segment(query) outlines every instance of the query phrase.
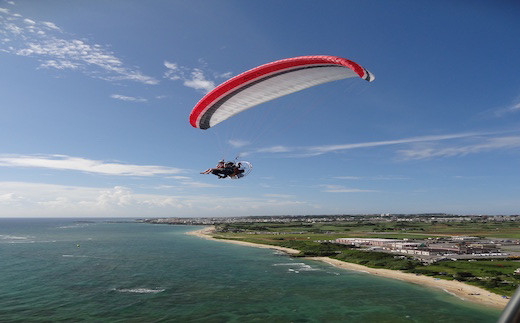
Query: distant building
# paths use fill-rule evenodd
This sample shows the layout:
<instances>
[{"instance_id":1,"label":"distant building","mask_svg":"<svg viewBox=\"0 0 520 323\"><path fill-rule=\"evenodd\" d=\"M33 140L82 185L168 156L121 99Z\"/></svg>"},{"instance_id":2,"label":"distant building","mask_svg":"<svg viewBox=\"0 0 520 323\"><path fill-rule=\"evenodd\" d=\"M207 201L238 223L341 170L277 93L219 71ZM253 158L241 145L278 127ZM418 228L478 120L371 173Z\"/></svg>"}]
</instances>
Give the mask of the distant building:
<instances>
[{"instance_id":1,"label":"distant building","mask_svg":"<svg viewBox=\"0 0 520 323\"><path fill-rule=\"evenodd\" d=\"M383 247L396 242L404 243L404 241L402 240L375 238L338 238L337 240L336 238L336 243L341 244L351 245L362 246L376 246Z\"/></svg>"},{"instance_id":2,"label":"distant building","mask_svg":"<svg viewBox=\"0 0 520 323\"><path fill-rule=\"evenodd\" d=\"M480 239L478 237L468 236L454 236L453 235L452 240L457 241L476 241Z\"/></svg>"},{"instance_id":3,"label":"distant building","mask_svg":"<svg viewBox=\"0 0 520 323\"><path fill-rule=\"evenodd\" d=\"M438 243L440 244L432 244L428 246L428 250L432 253L439 254L460 254L464 252L466 250L462 250L461 246L460 245L446 244L442 244Z\"/></svg>"}]
</instances>

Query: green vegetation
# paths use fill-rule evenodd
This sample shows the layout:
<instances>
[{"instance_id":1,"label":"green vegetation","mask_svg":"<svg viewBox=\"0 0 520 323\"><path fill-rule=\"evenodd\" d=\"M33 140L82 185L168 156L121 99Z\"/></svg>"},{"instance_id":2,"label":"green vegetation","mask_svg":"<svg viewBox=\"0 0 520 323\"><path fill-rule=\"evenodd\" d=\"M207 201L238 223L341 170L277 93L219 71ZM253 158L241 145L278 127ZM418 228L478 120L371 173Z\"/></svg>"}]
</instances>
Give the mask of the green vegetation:
<instances>
[{"instance_id":1,"label":"green vegetation","mask_svg":"<svg viewBox=\"0 0 520 323\"><path fill-rule=\"evenodd\" d=\"M511 296L520 282L520 277L514 275L514 270L520 267L520 262L513 260L492 260L462 261L444 261L434 264L426 266L420 266L414 269L413 272L425 275L448 279L453 279L475 285L491 291L500 295L504 295Z\"/></svg>"},{"instance_id":2,"label":"green vegetation","mask_svg":"<svg viewBox=\"0 0 520 323\"><path fill-rule=\"evenodd\" d=\"M322 241L332 240L342 237L393 238L397 239L408 238L426 239L449 235L468 235L484 237L497 237L520 238L520 229L517 223L483 223L479 222L445 223L401 222L368 223L364 222L310 223L248 223L226 224L218 227L219 233L214 235L215 238L238 240L285 247L301 250L297 257L325 256L374 268L381 268L397 270L431 276L442 279L456 280L475 285L500 295L511 296L520 282L520 276L514 275L514 271L520 267L520 262L515 259L487 260L462 260L454 261L448 260L429 265L424 265L419 261L408 257L385 253L369 251L349 246L335 244Z\"/></svg>"},{"instance_id":3,"label":"green vegetation","mask_svg":"<svg viewBox=\"0 0 520 323\"><path fill-rule=\"evenodd\" d=\"M318 222L314 223L302 222L278 223L258 222L260 223L237 223L223 224L220 229L225 232L267 232L271 233L282 232L286 233L297 232L333 235L338 234L342 237L380 237L401 239L402 238L422 238L447 236L456 235L467 235L485 237L508 238L520 239L520 223L516 222L485 222L481 221L447 222L435 222L409 221L378 222L374 223L365 221L346 221L344 222Z\"/></svg>"}]
</instances>

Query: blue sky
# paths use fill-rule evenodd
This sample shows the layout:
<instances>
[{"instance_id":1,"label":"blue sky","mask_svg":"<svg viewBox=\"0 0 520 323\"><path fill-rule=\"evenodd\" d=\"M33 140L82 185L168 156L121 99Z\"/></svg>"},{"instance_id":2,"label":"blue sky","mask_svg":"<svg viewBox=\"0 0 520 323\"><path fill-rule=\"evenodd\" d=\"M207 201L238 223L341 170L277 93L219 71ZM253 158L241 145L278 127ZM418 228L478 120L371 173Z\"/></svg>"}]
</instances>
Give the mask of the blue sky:
<instances>
[{"instance_id":1,"label":"blue sky","mask_svg":"<svg viewBox=\"0 0 520 323\"><path fill-rule=\"evenodd\" d=\"M520 27L520 5L514 1L150 1L45 1L0 1L0 217L108 217L173 217L311 214L407 213L440 212L463 214L520 214ZM208 91L221 82L248 69L274 60L303 55L334 55L354 60L377 76L372 84L356 78L325 84L263 104L205 131L192 128L187 119L194 104ZM234 181L198 174L224 157L231 160L237 155L255 165L248 178Z\"/></svg>"}]
</instances>

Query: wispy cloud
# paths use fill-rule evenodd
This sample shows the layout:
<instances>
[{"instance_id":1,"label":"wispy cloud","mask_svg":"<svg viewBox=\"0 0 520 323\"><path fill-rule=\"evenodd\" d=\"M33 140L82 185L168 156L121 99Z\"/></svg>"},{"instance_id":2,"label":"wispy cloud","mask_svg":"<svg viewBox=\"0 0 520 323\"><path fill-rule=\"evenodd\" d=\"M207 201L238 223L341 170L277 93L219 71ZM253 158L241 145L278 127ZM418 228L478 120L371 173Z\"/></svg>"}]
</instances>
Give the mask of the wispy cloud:
<instances>
[{"instance_id":1,"label":"wispy cloud","mask_svg":"<svg viewBox=\"0 0 520 323\"><path fill-rule=\"evenodd\" d=\"M430 146L428 147L419 147L408 149L399 150L398 153L405 159L423 159L460 156L496 150L515 149L520 148L520 136L506 136L508 137L487 138L480 142L476 143L461 145L454 145L447 147Z\"/></svg>"},{"instance_id":2,"label":"wispy cloud","mask_svg":"<svg viewBox=\"0 0 520 323\"><path fill-rule=\"evenodd\" d=\"M176 63L168 62L169 61L164 61L164 65L166 68L166 70L164 74L164 77L171 80L177 80L181 79L181 74L182 76L183 72Z\"/></svg>"},{"instance_id":3,"label":"wispy cloud","mask_svg":"<svg viewBox=\"0 0 520 323\"><path fill-rule=\"evenodd\" d=\"M193 188L212 188L221 187L218 185L198 181L190 180L188 181L181 181L180 184L186 187Z\"/></svg>"},{"instance_id":4,"label":"wispy cloud","mask_svg":"<svg viewBox=\"0 0 520 323\"><path fill-rule=\"evenodd\" d=\"M296 197L294 195L284 194L264 194L265 197L275 198L279 198L284 199L292 198Z\"/></svg>"},{"instance_id":5,"label":"wispy cloud","mask_svg":"<svg viewBox=\"0 0 520 323\"><path fill-rule=\"evenodd\" d=\"M334 193L363 193L378 192L375 190L370 190L354 188L348 188L343 186L337 185L321 185L319 186L323 187L323 192Z\"/></svg>"},{"instance_id":6,"label":"wispy cloud","mask_svg":"<svg viewBox=\"0 0 520 323\"><path fill-rule=\"evenodd\" d=\"M169 176L166 178L176 179L181 187L194 188L211 188L220 187L219 185L208 183L197 181L192 178L188 176L180 176L178 175L174 176ZM179 188L179 186L173 186L171 187Z\"/></svg>"},{"instance_id":7,"label":"wispy cloud","mask_svg":"<svg viewBox=\"0 0 520 323\"><path fill-rule=\"evenodd\" d=\"M247 153L283 153L287 158L308 157L356 149L381 147L388 146L411 145L417 144L418 148L403 149L396 151L399 155L407 159L418 159L445 156L452 156L471 153L475 153L499 149L514 148L518 146L518 136L490 137L496 135L496 133L482 132L469 132L465 133L438 135L413 137L394 140L376 141L357 143L331 145L290 147L281 145L257 149ZM475 142L473 144L467 145L454 146L442 148L434 148L432 145L439 142L460 141L462 140Z\"/></svg>"},{"instance_id":8,"label":"wispy cloud","mask_svg":"<svg viewBox=\"0 0 520 323\"><path fill-rule=\"evenodd\" d=\"M382 146L396 145L413 143L422 142L428 142L439 141L472 137L480 134L476 133L461 133L459 134L436 135L432 136L421 136L395 140L380 141L360 143L351 144L329 145L309 147L305 149L307 149L309 153L321 154L345 150L348 150L362 148L368 148Z\"/></svg>"},{"instance_id":9,"label":"wispy cloud","mask_svg":"<svg viewBox=\"0 0 520 323\"><path fill-rule=\"evenodd\" d=\"M62 155L0 155L0 167L15 167L44 168L58 170L68 170L107 175L126 176L144 176L167 175L178 174L184 172L182 169L169 167L144 165L137 165L109 162Z\"/></svg>"},{"instance_id":10,"label":"wispy cloud","mask_svg":"<svg viewBox=\"0 0 520 323\"><path fill-rule=\"evenodd\" d=\"M363 179L363 177L355 176L338 176L334 177L335 179L350 180L359 180Z\"/></svg>"},{"instance_id":11,"label":"wispy cloud","mask_svg":"<svg viewBox=\"0 0 520 323\"><path fill-rule=\"evenodd\" d=\"M517 97L510 105L505 107L499 108L494 111L495 116L498 117L502 117L508 115L512 113L516 113L520 112L520 97Z\"/></svg>"},{"instance_id":12,"label":"wispy cloud","mask_svg":"<svg viewBox=\"0 0 520 323\"><path fill-rule=\"evenodd\" d=\"M184 80L184 85L188 87L193 88L197 90L204 90L205 92L209 92L215 88L215 84L214 82L207 79L202 70L196 69L190 73L191 78Z\"/></svg>"},{"instance_id":13,"label":"wispy cloud","mask_svg":"<svg viewBox=\"0 0 520 323\"><path fill-rule=\"evenodd\" d=\"M217 80L231 77L231 72L224 73L206 72L199 68L189 68L184 66L180 66L179 64L167 61L165 61L163 65L167 68L164 74L164 77L170 80L176 81L178 80L182 81L184 86L192 88L197 90L201 90L207 93L215 88ZM208 77L207 74L212 74L213 80Z\"/></svg>"},{"instance_id":14,"label":"wispy cloud","mask_svg":"<svg viewBox=\"0 0 520 323\"><path fill-rule=\"evenodd\" d=\"M157 84L158 82L155 78L145 75L135 68L126 66L115 54L102 46L83 39L75 39L64 32L54 23L46 21L38 21L24 17L19 14L12 13L10 9L0 8L0 51L20 56L31 57L38 59L40 63L40 68L52 68L60 70L69 69L80 71L90 76L112 81L121 80L129 80L149 84Z\"/></svg>"},{"instance_id":15,"label":"wispy cloud","mask_svg":"<svg viewBox=\"0 0 520 323\"><path fill-rule=\"evenodd\" d=\"M127 96L118 94L112 94L110 97L114 99L130 102L147 102L148 100L144 98L138 97Z\"/></svg>"},{"instance_id":16,"label":"wispy cloud","mask_svg":"<svg viewBox=\"0 0 520 323\"><path fill-rule=\"evenodd\" d=\"M290 147L279 145L276 146L266 147L258 149L254 152L261 153L284 153L291 152L295 150L302 149L300 148L294 147Z\"/></svg>"},{"instance_id":17,"label":"wispy cloud","mask_svg":"<svg viewBox=\"0 0 520 323\"><path fill-rule=\"evenodd\" d=\"M401 176L386 175L383 175L379 176L373 176L369 177L357 176L338 176L334 177L335 179L346 180L361 180L376 181L397 180L407 180L411 178L407 177Z\"/></svg>"},{"instance_id":18,"label":"wispy cloud","mask_svg":"<svg viewBox=\"0 0 520 323\"><path fill-rule=\"evenodd\" d=\"M231 77L232 75L232 73L230 72L224 72L226 73L215 74L215 78L222 79L227 79Z\"/></svg>"},{"instance_id":19,"label":"wispy cloud","mask_svg":"<svg viewBox=\"0 0 520 323\"><path fill-rule=\"evenodd\" d=\"M231 146L236 148L240 148L252 144L249 141L237 139L232 139L228 141Z\"/></svg>"}]
</instances>

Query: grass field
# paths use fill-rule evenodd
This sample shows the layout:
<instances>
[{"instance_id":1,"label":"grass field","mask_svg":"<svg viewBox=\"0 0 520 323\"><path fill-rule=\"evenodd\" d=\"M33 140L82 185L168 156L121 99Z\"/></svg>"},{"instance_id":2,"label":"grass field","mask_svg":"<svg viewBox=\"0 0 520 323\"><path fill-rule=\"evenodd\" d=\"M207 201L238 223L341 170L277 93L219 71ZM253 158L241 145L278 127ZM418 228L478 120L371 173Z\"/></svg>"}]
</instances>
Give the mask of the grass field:
<instances>
[{"instance_id":1,"label":"grass field","mask_svg":"<svg viewBox=\"0 0 520 323\"><path fill-rule=\"evenodd\" d=\"M223 225L230 230L242 230L245 232L298 232L339 234L343 237L359 237L364 236L393 237L397 238L406 237L410 238L415 236L421 238L460 235L467 235L483 237L509 238L520 239L520 222L485 222L467 221L459 223L449 223L435 222L431 223L419 222L382 222L372 223L364 221L349 221L347 222L336 222L310 223L302 222L280 223L237 223Z\"/></svg>"}]
</instances>

